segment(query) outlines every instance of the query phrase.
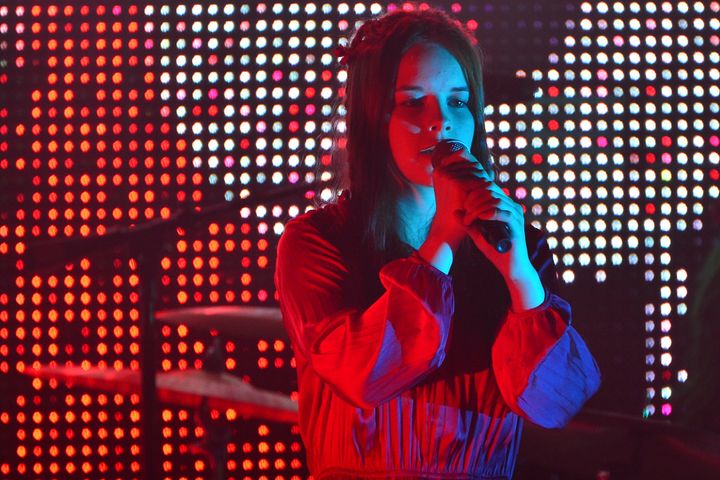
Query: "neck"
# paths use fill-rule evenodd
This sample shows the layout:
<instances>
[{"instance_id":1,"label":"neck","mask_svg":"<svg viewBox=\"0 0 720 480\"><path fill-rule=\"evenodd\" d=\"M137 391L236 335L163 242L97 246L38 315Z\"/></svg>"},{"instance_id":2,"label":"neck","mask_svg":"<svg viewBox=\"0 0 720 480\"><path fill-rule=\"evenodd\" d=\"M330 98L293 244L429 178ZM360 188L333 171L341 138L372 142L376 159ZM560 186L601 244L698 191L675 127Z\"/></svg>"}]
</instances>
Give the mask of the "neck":
<instances>
[{"instance_id":1,"label":"neck","mask_svg":"<svg viewBox=\"0 0 720 480\"><path fill-rule=\"evenodd\" d=\"M420 247L425 240L427 236L430 225L435 214L435 198L433 186L427 186L411 184L405 190L398 199L396 205L396 210L398 217L398 234L401 240L416 249Z\"/></svg>"}]
</instances>

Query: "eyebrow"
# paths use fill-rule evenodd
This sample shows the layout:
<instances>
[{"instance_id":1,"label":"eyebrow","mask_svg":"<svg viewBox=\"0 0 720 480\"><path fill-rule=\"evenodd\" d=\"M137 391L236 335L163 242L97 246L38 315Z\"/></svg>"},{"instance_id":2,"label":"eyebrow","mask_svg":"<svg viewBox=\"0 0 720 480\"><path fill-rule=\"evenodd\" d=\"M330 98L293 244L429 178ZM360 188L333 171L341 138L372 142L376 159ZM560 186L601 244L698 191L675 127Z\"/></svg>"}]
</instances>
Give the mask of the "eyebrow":
<instances>
[{"instance_id":1,"label":"eyebrow","mask_svg":"<svg viewBox=\"0 0 720 480\"><path fill-rule=\"evenodd\" d=\"M406 91L421 91L424 89L423 88L419 86L409 85L403 85L405 86L398 87L395 92ZM452 92L469 92L469 88L467 87L454 87L449 90Z\"/></svg>"}]
</instances>

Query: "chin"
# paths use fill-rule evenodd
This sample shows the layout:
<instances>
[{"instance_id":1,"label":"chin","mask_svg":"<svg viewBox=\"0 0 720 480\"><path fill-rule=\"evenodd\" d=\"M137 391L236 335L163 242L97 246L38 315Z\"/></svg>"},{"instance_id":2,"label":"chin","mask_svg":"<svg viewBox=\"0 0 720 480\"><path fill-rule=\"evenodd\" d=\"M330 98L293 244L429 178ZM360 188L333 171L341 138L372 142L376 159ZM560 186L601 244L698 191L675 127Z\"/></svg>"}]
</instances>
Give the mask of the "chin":
<instances>
[{"instance_id":1,"label":"chin","mask_svg":"<svg viewBox=\"0 0 720 480\"><path fill-rule=\"evenodd\" d=\"M425 176L421 177L417 177L413 179L409 180L411 181L409 182L416 186L421 187L426 187L431 188L433 187L432 178L433 177L428 176Z\"/></svg>"}]
</instances>

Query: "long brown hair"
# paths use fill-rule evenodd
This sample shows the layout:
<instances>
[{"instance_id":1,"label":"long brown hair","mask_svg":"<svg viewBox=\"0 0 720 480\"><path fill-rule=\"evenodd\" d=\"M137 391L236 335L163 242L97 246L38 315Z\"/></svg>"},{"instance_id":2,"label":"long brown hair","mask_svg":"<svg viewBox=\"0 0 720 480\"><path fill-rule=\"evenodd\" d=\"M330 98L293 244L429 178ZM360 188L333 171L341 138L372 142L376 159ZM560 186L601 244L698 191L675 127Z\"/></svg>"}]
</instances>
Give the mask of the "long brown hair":
<instances>
[{"instance_id":1,"label":"long brown hair","mask_svg":"<svg viewBox=\"0 0 720 480\"><path fill-rule=\"evenodd\" d=\"M402 56L409 48L418 43L436 44L446 49L456 58L464 73L470 90L469 106L475 122L475 132L470 150L488 172L493 174L484 125L484 99L480 53L474 45L473 37L461 24L442 11L434 9L416 10L409 11L399 10L365 22L356 32L347 48L341 49L342 62L348 66L345 98L348 175L347 182L352 194L351 209L354 219L362 229L361 238L377 262L391 255L402 244L394 229L397 221L395 209L396 201L408 182L397 168L391 154L388 133L389 118L393 107L393 96L398 67Z\"/></svg>"}]
</instances>

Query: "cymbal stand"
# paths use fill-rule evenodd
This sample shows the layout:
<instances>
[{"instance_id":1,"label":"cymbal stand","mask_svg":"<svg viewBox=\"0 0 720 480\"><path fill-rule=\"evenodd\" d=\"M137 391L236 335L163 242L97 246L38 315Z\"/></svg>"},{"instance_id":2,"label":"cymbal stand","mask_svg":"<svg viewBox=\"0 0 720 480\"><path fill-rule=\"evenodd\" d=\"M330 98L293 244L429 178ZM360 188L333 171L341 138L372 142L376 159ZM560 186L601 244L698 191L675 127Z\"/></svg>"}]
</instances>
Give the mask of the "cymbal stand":
<instances>
[{"instance_id":1,"label":"cymbal stand","mask_svg":"<svg viewBox=\"0 0 720 480\"><path fill-rule=\"evenodd\" d=\"M204 397L201 405L195 416L196 422L203 428L204 436L201 449L206 453L210 461L215 480L224 480L226 476L226 469L228 457L227 452L227 445L233 435L227 418L220 412L213 412L207 403L207 397ZM224 362L221 338L214 334L212 342L206 353L203 364L204 369L212 373L221 374L224 370Z\"/></svg>"}]
</instances>

